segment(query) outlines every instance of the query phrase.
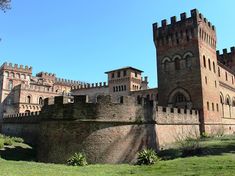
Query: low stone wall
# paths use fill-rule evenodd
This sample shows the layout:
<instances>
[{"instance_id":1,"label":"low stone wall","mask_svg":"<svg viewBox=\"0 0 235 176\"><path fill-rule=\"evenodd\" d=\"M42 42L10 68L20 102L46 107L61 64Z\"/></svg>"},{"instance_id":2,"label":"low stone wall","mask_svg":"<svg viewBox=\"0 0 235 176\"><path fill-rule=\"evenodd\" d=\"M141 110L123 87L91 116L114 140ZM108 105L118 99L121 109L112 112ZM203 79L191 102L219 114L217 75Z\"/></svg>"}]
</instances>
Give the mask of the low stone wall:
<instances>
[{"instance_id":1,"label":"low stone wall","mask_svg":"<svg viewBox=\"0 0 235 176\"><path fill-rule=\"evenodd\" d=\"M39 127L40 117L39 112L36 112L28 114L26 113L18 114L5 116L3 119L2 128L2 133L9 136L15 136L23 138L25 141L25 142L35 146L37 145L38 136L39 132Z\"/></svg>"},{"instance_id":2,"label":"low stone wall","mask_svg":"<svg viewBox=\"0 0 235 176\"><path fill-rule=\"evenodd\" d=\"M172 143L186 139L187 137L191 137L195 138L200 136L199 119L199 115L198 111L194 110L181 109L166 107L162 107L158 106L157 108L156 117L156 126L157 126L156 130L158 141L158 142L160 149L168 148Z\"/></svg>"}]
</instances>

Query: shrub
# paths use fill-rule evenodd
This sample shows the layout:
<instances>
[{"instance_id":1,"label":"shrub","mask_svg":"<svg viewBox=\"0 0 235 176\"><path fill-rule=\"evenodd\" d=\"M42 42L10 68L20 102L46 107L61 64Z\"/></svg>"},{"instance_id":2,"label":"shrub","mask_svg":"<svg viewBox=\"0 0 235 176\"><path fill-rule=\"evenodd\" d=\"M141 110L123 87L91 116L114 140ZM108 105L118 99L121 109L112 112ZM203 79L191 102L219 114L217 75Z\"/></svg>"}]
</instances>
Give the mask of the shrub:
<instances>
[{"instance_id":1,"label":"shrub","mask_svg":"<svg viewBox=\"0 0 235 176\"><path fill-rule=\"evenodd\" d=\"M18 137L12 137L12 140L17 143L23 143L24 141L22 138Z\"/></svg>"},{"instance_id":2,"label":"shrub","mask_svg":"<svg viewBox=\"0 0 235 176\"><path fill-rule=\"evenodd\" d=\"M4 145L7 145L12 146L14 142L13 139L7 136L5 136L4 139Z\"/></svg>"},{"instance_id":3,"label":"shrub","mask_svg":"<svg viewBox=\"0 0 235 176\"><path fill-rule=\"evenodd\" d=\"M0 148L1 150L4 146L4 139L0 138Z\"/></svg>"},{"instance_id":4,"label":"shrub","mask_svg":"<svg viewBox=\"0 0 235 176\"><path fill-rule=\"evenodd\" d=\"M67 160L67 164L71 166L84 166L88 164L86 160L86 158L85 154L81 153L75 153L72 157Z\"/></svg>"},{"instance_id":5,"label":"shrub","mask_svg":"<svg viewBox=\"0 0 235 176\"><path fill-rule=\"evenodd\" d=\"M210 136L205 132L203 132L201 136L201 138L205 138L203 139L207 138L210 138Z\"/></svg>"},{"instance_id":6,"label":"shrub","mask_svg":"<svg viewBox=\"0 0 235 176\"><path fill-rule=\"evenodd\" d=\"M200 139L198 138L196 139L188 137L189 138L187 138L183 141L180 142L180 147L182 151L182 154L184 157L189 156L197 155L202 153L202 151L200 143Z\"/></svg>"},{"instance_id":7,"label":"shrub","mask_svg":"<svg viewBox=\"0 0 235 176\"><path fill-rule=\"evenodd\" d=\"M150 149L146 149L138 153L137 164L140 165L151 165L156 163L159 159L159 158L155 152L154 150Z\"/></svg>"}]
</instances>

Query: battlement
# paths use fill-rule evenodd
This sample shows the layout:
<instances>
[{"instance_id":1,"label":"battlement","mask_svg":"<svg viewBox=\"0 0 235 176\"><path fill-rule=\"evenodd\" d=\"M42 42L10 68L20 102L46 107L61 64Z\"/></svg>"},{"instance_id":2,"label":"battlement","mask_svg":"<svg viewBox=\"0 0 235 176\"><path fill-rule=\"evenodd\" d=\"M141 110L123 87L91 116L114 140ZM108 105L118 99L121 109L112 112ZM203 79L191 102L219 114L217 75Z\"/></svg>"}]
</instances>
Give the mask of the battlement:
<instances>
[{"instance_id":1,"label":"battlement","mask_svg":"<svg viewBox=\"0 0 235 176\"><path fill-rule=\"evenodd\" d=\"M37 112L25 113L9 114L5 114L3 117L3 123L18 123L16 124L24 123L28 123L32 124L34 123L38 124L40 121L40 113L38 110Z\"/></svg>"},{"instance_id":2,"label":"battlement","mask_svg":"<svg viewBox=\"0 0 235 176\"><path fill-rule=\"evenodd\" d=\"M79 90L84 89L82 90L86 89L99 88L104 88L108 87L108 84L105 82L101 82L97 83L88 84L90 83L87 84L87 83L76 86L72 86L72 90Z\"/></svg>"},{"instance_id":3,"label":"battlement","mask_svg":"<svg viewBox=\"0 0 235 176\"><path fill-rule=\"evenodd\" d=\"M228 52L228 50L226 48L222 50L222 52L221 54L219 50L216 51L217 57L224 57L224 58L230 54L235 54L235 47L230 47L230 52Z\"/></svg>"},{"instance_id":4,"label":"battlement","mask_svg":"<svg viewBox=\"0 0 235 176\"><path fill-rule=\"evenodd\" d=\"M31 85L23 84L21 84L15 87L17 89L21 89L30 91L34 91L48 93L54 93L58 94L58 92L52 88L48 88L43 86Z\"/></svg>"},{"instance_id":5,"label":"battlement","mask_svg":"<svg viewBox=\"0 0 235 176\"><path fill-rule=\"evenodd\" d=\"M30 67L26 65L26 66L16 64L10 63L5 62L5 64L4 62L0 69L3 70L9 70L13 71L24 72L32 74L32 69L31 65Z\"/></svg>"},{"instance_id":6,"label":"battlement","mask_svg":"<svg viewBox=\"0 0 235 176\"><path fill-rule=\"evenodd\" d=\"M193 37L195 33L194 29L197 28L203 24L203 26L205 26L210 30L214 32L216 31L215 26L210 23L197 9L193 9L192 11L191 9L191 16L187 17L187 15L185 12L180 14L180 19L178 22L176 16L171 17L170 23L168 25L168 21L165 19L161 21L161 26L158 25L158 23L154 23L153 26L154 36L154 40L160 39L161 38L166 37L166 43L167 43L175 38L177 39L177 40L185 37L186 35L187 39L187 40Z\"/></svg>"},{"instance_id":7,"label":"battlement","mask_svg":"<svg viewBox=\"0 0 235 176\"><path fill-rule=\"evenodd\" d=\"M42 72L38 73L35 75L38 77L52 77L52 78L56 77L56 74L52 73Z\"/></svg>"},{"instance_id":8,"label":"battlement","mask_svg":"<svg viewBox=\"0 0 235 176\"><path fill-rule=\"evenodd\" d=\"M60 78L56 78L55 82L56 80L56 84L57 83L69 85L73 86L77 85L76 86L83 84L85 84L80 81L71 80Z\"/></svg>"},{"instance_id":9,"label":"battlement","mask_svg":"<svg viewBox=\"0 0 235 176\"><path fill-rule=\"evenodd\" d=\"M170 123L174 124L178 124L178 123L182 124L191 123L198 123L199 125L199 112L196 110L184 109L180 108L176 108L166 107L158 106L157 109L156 122L160 124L170 124Z\"/></svg>"}]
</instances>

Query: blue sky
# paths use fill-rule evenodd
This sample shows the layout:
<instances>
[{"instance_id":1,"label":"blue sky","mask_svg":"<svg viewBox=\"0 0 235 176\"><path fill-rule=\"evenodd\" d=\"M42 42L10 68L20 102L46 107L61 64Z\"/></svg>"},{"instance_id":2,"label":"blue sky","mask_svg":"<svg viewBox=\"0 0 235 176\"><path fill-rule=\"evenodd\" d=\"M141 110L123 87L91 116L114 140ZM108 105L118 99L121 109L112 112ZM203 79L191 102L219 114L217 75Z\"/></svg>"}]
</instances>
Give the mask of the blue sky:
<instances>
[{"instance_id":1,"label":"blue sky","mask_svg":"<svg viewBox=\"0 0 235 176\"><path fill-rule=\"evenodd\" d=\"M6 62L4 61L32 66L34 74L41 71L45 71L55 73L59 77L92 82L106 81L105 71L125 66L132 66L144 70L144 75L149 76L151 88L157 86L156 55L152 37L152 23L159 22L165 18L169 20L171 16L177 16L179 20L180 13L185 12L189 15L191 9L196 8L216 26L218 42L217 49L228 48L235 45L234 31L235 25L234 21L235 17L234 9L235 5L234 0L160 0L73 0L67 1L49 0L35 0L31 1L25 0L12 0L12 9L6 13L0 12L0 19L1 23L0 34L2 40L0 43L0 62Z\"/></svg>"}]
</instances>

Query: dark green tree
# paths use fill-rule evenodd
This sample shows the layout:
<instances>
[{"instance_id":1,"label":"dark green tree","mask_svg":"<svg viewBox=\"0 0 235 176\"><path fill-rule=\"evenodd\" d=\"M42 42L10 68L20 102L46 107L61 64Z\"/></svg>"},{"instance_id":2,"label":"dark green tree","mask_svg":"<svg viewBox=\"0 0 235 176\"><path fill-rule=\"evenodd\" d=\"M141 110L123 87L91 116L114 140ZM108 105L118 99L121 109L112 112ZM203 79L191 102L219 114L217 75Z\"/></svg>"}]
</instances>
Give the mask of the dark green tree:
<instances>
[{"instance_id":1,"label":"dark green tree","mask_svg":"<svg viewBox=\"0 0 235 176\"><path fill-rule=\"evenodd\" d=\"M4 11L4 12L9 9L10 9L10 6L11 0L0 0L0 9Z\"/></svg>"}]
</instances>

